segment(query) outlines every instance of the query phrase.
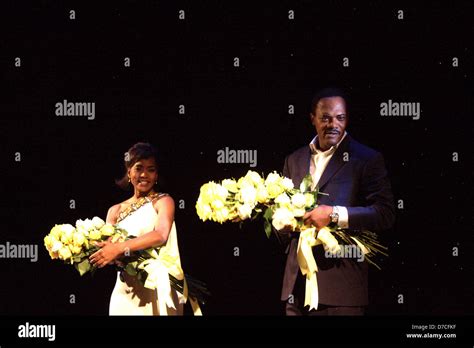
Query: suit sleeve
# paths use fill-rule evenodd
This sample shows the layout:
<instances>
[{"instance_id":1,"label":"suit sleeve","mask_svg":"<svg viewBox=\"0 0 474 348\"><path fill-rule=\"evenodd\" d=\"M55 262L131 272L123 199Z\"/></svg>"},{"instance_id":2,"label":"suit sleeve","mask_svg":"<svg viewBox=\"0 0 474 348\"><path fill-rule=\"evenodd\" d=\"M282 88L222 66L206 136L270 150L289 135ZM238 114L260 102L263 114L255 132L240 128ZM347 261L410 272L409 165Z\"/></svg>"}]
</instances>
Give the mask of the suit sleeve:
<instances>
[{"instance_id":1,"label":"suit sleeve","mask_svg":"<svg viewBox=\"0 0 474 348\"><path fill-rule=\"evenodd\" d=\"M283 171L283 176L290 178L291 178L291 175L289 165L289 157L288 155L285 159Z\"/></svg>"},{"instance_id":2,"label":"suit sleeve","mask_svg":"<svg viewBox=\"0 0 474 348\"><path fill-rule=\"evenodd\" d=\"M349 218L349 229L355 229L382 230L391 228L395 220L395 209L393 197L390 184L385 167L383 156L379 152L367 161L362 171L360 187L360 197L364 202L363 206L347 207Z\"/></svg>"}]
</instances>

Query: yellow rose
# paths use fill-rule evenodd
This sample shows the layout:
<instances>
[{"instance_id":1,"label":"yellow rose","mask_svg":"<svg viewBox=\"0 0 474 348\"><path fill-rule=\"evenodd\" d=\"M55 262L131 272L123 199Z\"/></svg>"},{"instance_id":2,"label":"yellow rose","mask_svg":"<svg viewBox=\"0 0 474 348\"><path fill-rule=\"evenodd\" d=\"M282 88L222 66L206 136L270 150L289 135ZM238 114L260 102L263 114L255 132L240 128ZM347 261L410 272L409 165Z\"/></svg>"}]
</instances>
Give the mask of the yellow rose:
<instances>
[{"instance_id":1,"label":"yellow rose","mask_svg":"<svg viewBox=\"0 0 474 348\"><path fill-rule=\"evenodd\" d=\"M269 194L267 188L262 184L257 187L257 201L260 203L267 203L269 198Z\"/></svg>"},{"instance_id":2,"label":"yellow rose","mask_svg":"<svg viewBox=\"0 0 474 348\"><path fill-rule=\"evenodd\" d=\"M59 256L57 252L55 252L49 251L49 256L50 254L51 259L57 259Z\"/></svg>"},{"instance_id":3,"label":"yellow rose","mask_svg":"<svg viewBox=\"0 0 474 348\"><path fill-rule=\"evenodd\" d=\"M88 219L83 220L80 225L81 226L87 230L89 231L95 228L93 223L92 220L87 218Z\"/></svg>"},{"instance_id":4,"label":"yellow rose","mask_svg":"<svg viewBox=\"0 0 474 348\"><path fill-rule=\"evenodd\" d=\"M208 195L212 195L212 187L217 184L215 184L215 183L211 181L211 182L205 184L201 186L200 190L200 194Z\"/></svg>"},{"instance_id":5,"label":"yellow rose","mask_svg":"<svg viewBox=\"0 0 474 348\"><path fill-rule=\"evenodd\" d=\"M282 205L289 205L291 201L289 197L286 193L282 193L275 198L275 203Z\"/></svg>"},{"instance_id":6,"label":"yellow rose","mask_svg":"<svg viewBox=\"0 0 474 348\"><path fill-rule=\"evenodd\" d=\"M292 205L296 208L304 208L306 205L306 196L301 193L297 193L292 196L291 201Z\"/></svg>"},{"instance_id":7,"label":"yellow rose","mask_svg":"<svg viewBox=\"0 0 474 348\"><path fill-rule=\"evenodd\" d=\"M227 188L221 185L217 184L213 182L209 182L209 183L202 185L200 191L200 195L198 201L202 204L212 204L213 201L219 200L223 202L228 198L229 192Z\"/></svg>"},{"instance_id":8,"label":"yellow rose","mask_svg":"<svg viewBox=\"0 0 474 348\"><path fill-rule=\"evenodd\" d=\"M99 230L95 229L89 231L89 239L94 240L99 240L101 237L101 232Z\"/></svg>"},{"instance_id":9,"label":"yellow rose","mask_svg":"<svg viewBox=\"0 0 474 348\"><path fill-rule=\"evenodd\" d=\"M50 234L53 238L54 238L58 240L60 239L62 233L61 230L61 225L56 225L51 229Z\"/></svg>"},{"instance_id":10,"label":"yellow rose","mask_svg":"<svg viewBox=\"0 0 474 348\"><path fill-rule=\"evenodd\" d=\"M291 211L294 217L303 217L305 215L306 211L304 208L298 208L293 206L291 209Z\"/></svg>"},{"instance_id":11,"label":"yellow rose","mask_svg":"<svg viewBox=\"0 0 474 348\"><path fill-rule=\"evenodd\" d=\"M79 227L78 227L76 231L79 233L80 233L86 237L90 236L89 235L89 231L87 230L82 226L81 226Z\"/></svg>"},{"instance_id":12,"label":"yellow rose","mask_svg":"<svg viewBox=\"0 0 474 348\"><path fill-rule=\"evenodd\" d=\"M211 205L214 210L218 210L224 207L224 203L219 199L216 199L211 202Z\"/></svg>"},{"instance_id":13,"label":"yellow rose","mask_svg":"<svg viewBox=\"0 0 474 348\"><path fill-rule=\"evenodd\" d=\"M245 176L245 178L249 180L255 186L259 186L257 185L262 184L264 180L263 179L257 172L249 170Z\"/></svg>"},{"instance_id":14,"label":"yellow rose","mask_svg":"<svg viewBox=\"0 0 474 348\"><path fill-rule=\"evenodd\" d=\"M75 246L70 247L72 254L77 255L81 253L82 252L82 248L81 246L77 246L73 245Z\"/></svg>"},{"instance_id":15,"label":"yellow rose","mask_svg":"<svg viewBox=\"0 0 474 348\"><path fill-rule=\"evenodd\" d=\"M100 228L100 233L104 236L110 236L114 234L115 233L115 229L112 224L106 223L108 224L103 225L101 229Z\"/></svg>"},{"instance_id":16,"label":"yellow rose","mask_svg":"<svg viewBox=\"0 0 474 348\"><path fill-rule=\"evenodd\" d=\"M221 223L226 222L229 216L229 210L225 207L223 207L223 208L215 212L215 216L214 214L215 220L217 222Z\"/></svg>"},{"instance_id":17,"label":"yellow rose","mask_svg":"<svg viewBox=\"0 0 474 348\"><path fill-rule=\"evenodd\" d=\"M60 239L63 244L67 244L72 243L73 239L73 233L69 231L62 234L61 239Z\"/></svg>"},{"instance_id":18,"label":"yellow rose","mask_svg":"<svg viewBox=\"0 0 474 348\"><path fill-rule=\"evenodd\" d=\"M53 243L53 239L51 235L47 235L44 239L44 244L47 250L51 250Z\"/></svg>"},{"instance_id":19,"label":"yellow rose","mask_svg":"<svg viewBox=\"0 0 474 348\"><path fill-rule=\"evenodd\" d=\"M100 218L96 216L94 218L93 216L92 222L93 226L97 229L101 229L105 224L105 222Z\"/></svg>"},{"instance_id":20,"label":"yellow rose","mask_svg":"<svg viewBox=\"0 0 474 348\"><path fill-rule=\"evenodd\" d=\"M252 181L248 178L246 177L242 177L238 180L237 185L239 189L241 189L249 186L254 187L254 185Z\"/></svg>"},{"instance_id":21,"label":"yellow rose","mask_svg":"<svg viewBox=\"0 0 474 348\"><path fill-rule=\"evenodd\" d=\"M252 207L251 206L247 204L243 204L238 207L238 215L241 220L243 220L247 219L251 217L252 209Z\"/></svg>"},{"instance_id":22,"label":"yellow rose","mask_svg":"<svg viewBox=\"0 0 474 348\"><path fill-rule=\"evenodd\" d=\"M245 185L245 186L241 188L240 194L240 200L241 202L249 205L253 208L256 205L257 201L257 191L255 187L250 185Z\"/></svg>"},{"instance_id":23,"label":"yellow rose","mask_svg":"<svg viewBox=\"0 0 474 348\"><path fill-rule=\"evenodd\" d=\"M199 198L197 203L196 204L196 210L199 217L202 221L205 221L211 218L212 214L212 210L209 204L205 203Z\"/></svg>"},{"instance_id":24,"label":"yellow rose","mask_svg":"<svg viewBox=\"0 0 474 348\"><path fill-rule=\"evenodd\" d=\"M75 227L69 224L62 224L64 225L60 225L60 227L63 235L65 232L66 234L70 234L74 232L75 231Z\"/></svg>"},{"instance_id":25,"label":"yellow rose","mask_svg":"<svg viewBox=\"0 0 474 348\"><path fill-rule=\"evenodd\" d=\"M63 224L65 225L61 225L61 237L60 239L63 244L67 244L72 243L73 237L73 233L75 232L75 228L72 225L68 224Z\"/></svg>"},{"instance_id":26,"label":"yellow rose","mask_svg":"<svg viewBox=\"0 0 474 348\"><path fill-rule=\"evenodd\" d=\"M278 196L284 191L282 187L277 183L273 183L266 185L266 186L269 198L272 199L276 198Z\"/></svg>"},{"instance_id":27,"label":"yellow rose","mask_svg":"<svg viewBox=\"0 0 474 348\"><path fill-rule=\"evenodd\" d=\"M293 231L296 228L297 224L297 222L293 215L291 211L284 207L276 209L272 217L272 224L275 229L280 230L281 230L286 227L290 227Z\"/></svg>"},{"instance_id":28,"label":"yellow rose","mask_svg":"<svg viewBox=\"0 0 474 348\"><path fill-rule=\"evenodd\" d=\"M58 254L60 259L65 260L70 259L72 256L71 250L67 246L64 246L59 250Z\"/></svg>"},{"instance_id":29,"label":"yellow rose","mask_svg":"<svg viewBox=\"0 0 474 348\"><path fill-rule=\"evenodd\" d=\"M228 191L224 186L217 184L215 187L214 197L217 197L222 200L225 201L228 196L229 192Z\"/></svg>"},{"instance_id":30,"label":"yellow rose","mask_svg":"<svg viewBox=\"0 0 474 348\"><path fill-rule=\"evenodd\" d=\"M266 177L265 183L266 187L268 185L275 184L279 184L282 179L282 177L275 172L271 172L273 173L268 174L267 179Z\"/></svg>"},{"instance_id":31,"label":"yellow rose","mask_svg":"<svg viewBox=\"0 0 474 348\"><path fill-rule=\"evenodd\" d=\"M294 188L294 184L292 180L288 178L285 177L281 182L281 184L286 191L288 191Z\"/></svg>"},{"instance_id":32,"label":"yellow rose","mask_svg":"<svg viewBox=\"0 0 474 348\"><path fill-rule=\"evenodd\" d=\"M303 196L305 196L305 201L306 199L305 205L306 207L310 207L315 203L315 199L313 194L309 193L307 193Z\"/></svg>"},{"instance_id":33,"label":"yellow rose","mask_svg":"<svg viewBox=\"0 0 474 348\"><path fill-rule=\"evenodd\" d=\"M222 181L222 186L228 190L229 192L236 193L238 190L237 183L235 180L231 179L226 179Z\"/></svg>"},{"instance_id":34,"label":"yellow rose","mask_svg":"<svg viewBox=\"0 0 474 348\"><path fill-rule=\"evenodd\" d=\"M52 252L57 252L63 247L63 243L61 243L61 242L57 240L53 240L53 243L51 249Z\"/></svg>"},{"instance_id":35,"label":"yellow rose","mask_svg":"<svg viewBox=\"0 0 474 348\"><path fill-rule=\"evenodd\" d=\"M85 237L82 233L78 232L75 232L73 235L73 245L76 247L82 247L85 241Z\"/></svg>"}]
</instances>

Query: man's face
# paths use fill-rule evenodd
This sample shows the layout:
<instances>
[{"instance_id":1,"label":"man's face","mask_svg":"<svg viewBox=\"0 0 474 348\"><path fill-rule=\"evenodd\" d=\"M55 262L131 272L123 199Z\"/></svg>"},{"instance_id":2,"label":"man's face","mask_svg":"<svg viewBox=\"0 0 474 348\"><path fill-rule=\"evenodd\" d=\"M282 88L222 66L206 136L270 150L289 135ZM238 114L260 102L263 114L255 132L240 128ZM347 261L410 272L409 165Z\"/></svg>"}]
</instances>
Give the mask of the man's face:
<instances>
[{"instance_id":1,"label":"man's face","mask_svg":"<svg viewBox=\"0 0 474 348\"><path fill-rule=\"evenodd\" d=\"M328 97L320 99L314 111L310 114L311 122L315 127L318 137L319 146L322 150L326 150L338 143L344 134L347 123L346 106L344 99L341 97Z\"/></svg>"}]
</instances>

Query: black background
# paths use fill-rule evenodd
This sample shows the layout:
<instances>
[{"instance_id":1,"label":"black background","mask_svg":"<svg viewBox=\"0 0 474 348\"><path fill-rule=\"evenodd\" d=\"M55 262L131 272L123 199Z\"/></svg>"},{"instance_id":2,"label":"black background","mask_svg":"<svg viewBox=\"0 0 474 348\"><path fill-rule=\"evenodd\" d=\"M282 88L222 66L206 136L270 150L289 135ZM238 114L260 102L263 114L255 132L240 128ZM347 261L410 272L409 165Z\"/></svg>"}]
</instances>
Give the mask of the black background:
<instances>
[{"instance_id":1,"label":"black background","mask_svg":"<svg viewBox=\"0 0 474 348\"><path fill-rule=\"evenodd\" d=\"M2 27L0 57L2 80L0 135L2 145L1 178L3 194L0 243L39 244L39 262L1 258L0 315L106 315L116 273L111 268L80 278L73 268L49 259L42 240L55 223L74 223L76 219L97 216L104 218L109 207L129 197L113 184L122 174L124 152L137 141L149 141L159 149L161 190L170 193L177 203L184 199L185 209L176 209L176 221L184 271L206 282L214 295L203 309L204 315L284 315L279 299L285 257L276 240L266 238L261 224L227 225L199 221L194 207L201 185L208 181L243 176L249 168L265 173L282 170L285 156L310 141L314 134L308 115L312 94L321 87L335 85L347 88L352 99L348 132L357 140L384 154L396 201L403 199L404 209L398 209L395 229L380 237L390 248L390 257L382 262L382 271L370 270L370 315L460 315L473 313L472 261L467 257L473 250L472 209L473 23L470 2L417 4L370 1L363 5L339 1L288 1L272 2L218 1L116 2L112 5L39 1L29 4L20 2L1 5ZM258 166L217 163L217 150L225 148L258 150ZM55 103L64 101L96 102L96 118L55 116ZM380 103L389 101L421 102L421 118L380 116ZM180 9L185 10L186 20L177 19ZM289 104L295 105L295 115L287 114ZM288 20L288 10L295 10L295 20ZM131 67L124 67L124 57L131 57ZM240 57L240 67L233 67L233 57ZM76 20L69 19L69 10L76 10ZM350 67L343 67L343 57L350 58ZM179 104L185 105L185 115L178 114ZM21 67L14 67L15 57L21 57ZM75 199L76 209L69 209L69 199ZM453 56L459 59L459 67L452 67ZM452 162L453 151L459 154L459 162ZM398 10L404 10L404 20L397 19ZM21 162L15 162L15 152L21 152ZM404 304L397 303L399 294L404 295ZM459 256L453 256L453 247L459 247ZM234 247L240 248L240 256L234 256ZM75 304L70 304L70 295L75 295Z\"/></svg>"}]
</instances>

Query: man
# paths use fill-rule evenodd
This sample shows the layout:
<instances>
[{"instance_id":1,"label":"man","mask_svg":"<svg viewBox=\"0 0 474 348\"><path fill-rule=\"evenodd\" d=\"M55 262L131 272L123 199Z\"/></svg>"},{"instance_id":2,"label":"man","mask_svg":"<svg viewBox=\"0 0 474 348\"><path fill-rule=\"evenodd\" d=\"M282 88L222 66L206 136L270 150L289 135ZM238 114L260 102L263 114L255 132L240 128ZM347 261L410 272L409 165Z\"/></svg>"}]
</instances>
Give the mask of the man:
<instances>
[{"instance_id":1,"label":"man","mask_svg":"<svg viewBox=\"0 0 474 348\"><path fill-rule=\"evenodd\" d=\"M376 232L390 228L394 224L395 212L393 198L382 155L374 150L355 141L346 131L348 120L347 99L342 91L337 89L323 89L312 100L310 118L317 134L308 146L298 149L285 159L283 175L292 179L297 188L308 173L312 175L314 187L318 185L320 191L330 196L319 196L319 206L304 215L304 222L319 229L332 223L353 233L365 229ZM282 300L286 302L286 315L363 315L365 307L368 303L367 261L360 262L360 258L327 258L321 244L313 248L313 254L318 266L317 278L319 290L319 302L318 309L309 311L309 307L304 307L305 280L300 271L297 261L297 249L299 233L288 233L280 230L279 234L289 237L288 254L283 283Z\"/></svg>"}]
</instances>

